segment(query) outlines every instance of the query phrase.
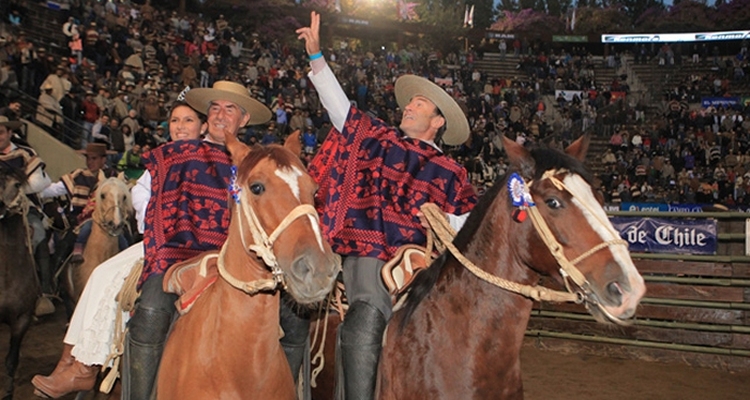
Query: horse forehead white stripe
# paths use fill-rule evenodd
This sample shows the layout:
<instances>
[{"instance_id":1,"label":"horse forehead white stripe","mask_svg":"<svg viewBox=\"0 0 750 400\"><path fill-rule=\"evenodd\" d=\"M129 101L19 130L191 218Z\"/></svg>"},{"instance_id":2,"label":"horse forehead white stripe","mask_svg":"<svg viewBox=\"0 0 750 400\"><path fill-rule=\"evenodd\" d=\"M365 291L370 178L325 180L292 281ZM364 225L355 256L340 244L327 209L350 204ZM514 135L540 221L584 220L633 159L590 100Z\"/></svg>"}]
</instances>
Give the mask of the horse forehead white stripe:
<instances>
[{"instance_id":1,"label":"horse forehead white stripe","mask_svg":"<svg viewBox=\"0 0 750 400\"><path fill-rule=\"evenodd\" d=\"M303 176L303 172L293 165L291 168L276 169L275 173L277 176L289 185L290 189L297 200L300 201L299 177ZM323 240L318 221L312 216L308 215L311 224L316 236L317 241L322 252L324 252Z\"/></svg>"},{"instance_id":2,"label":"horse forehead white stripe","mask_svg":"<svg viewBox=\"0 0 750 400\"><path fill-rule=\"evenodd\" d=\"M322 236L318 220L311 215L307 215L307 216L310 221L321 251L321 252L325 253Z\"/></svg>"},{"instance_id":3,"label":"horse forehead white stripe","mask_svg":"<svg viewBox=\"0 0 750 400\"><path fill-rule=\"evenodd\" d=\"M275 170L275 175L287 183L296 199L299 201L300 199L299 177L300 177L304 174L295 166L288 168L283 168Z\"/></svg>"},{"instance_id":4,"label":"horse forehead white stripe","mask_svg":"<svg viewBox=\"0 0 750 400\"><path fill-rule=\"evenodd\" d=\"M572 201L580 210L593 230L599 234L603 241L608 241L617 239L621 239L618 232L615 230L605 212L596 199L589 184L581 177L575 174L568 174L563 180L563 182L573 195ZM633 276L638 274L626 247L621 245L609 246L615 260L621 267L625 276Z\"/></svg>"}]
</instances>

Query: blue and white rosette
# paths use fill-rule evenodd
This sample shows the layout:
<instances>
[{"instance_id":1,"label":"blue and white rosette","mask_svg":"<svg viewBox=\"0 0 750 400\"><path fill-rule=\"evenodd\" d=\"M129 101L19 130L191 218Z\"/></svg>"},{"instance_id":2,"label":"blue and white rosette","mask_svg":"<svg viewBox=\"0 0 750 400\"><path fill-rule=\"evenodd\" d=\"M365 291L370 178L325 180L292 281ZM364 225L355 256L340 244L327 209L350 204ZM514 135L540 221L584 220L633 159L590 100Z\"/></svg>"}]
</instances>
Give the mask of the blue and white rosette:
<instances>
[{"instance_id":1,"label":"blue and white rosette","mask_svg":"<svg viewBox=\"0 0 750 400\"><path fill-rule=\"evenodd\" d=\"M526 185L522 177L516 173L512 173L507 182L509 193L513 206L518 207L531 207L535 205Z\"/></svg>"},{"instance_id":2,"label":"blue and white rosette","mask_svg":"<svg viewBox=\"0 0 750 400\"><path fill-rule=\"evenodd\" d=\"M237 183L237 167L233 165L231 167L231 179L229 187L229 192L237 205L240 203L240 197L242 190L241 186Z\"/></svg>"}]
</instances>

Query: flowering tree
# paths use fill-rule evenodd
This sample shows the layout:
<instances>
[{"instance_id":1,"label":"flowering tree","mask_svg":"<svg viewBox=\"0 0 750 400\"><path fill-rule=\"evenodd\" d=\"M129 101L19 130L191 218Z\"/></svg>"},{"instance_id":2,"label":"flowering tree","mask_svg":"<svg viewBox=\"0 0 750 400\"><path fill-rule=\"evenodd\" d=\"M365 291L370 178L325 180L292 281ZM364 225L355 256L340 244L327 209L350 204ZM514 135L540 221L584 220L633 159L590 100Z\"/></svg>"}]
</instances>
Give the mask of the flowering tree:
<instances>
[{"instance_id":1,"label":"flowering tree","mask_svg":"<svg viewBox=\"0 0 750 400\"><path fill-rule=\"evenodd\" d=\"M748 29L750 26L750 0L733 0L729 2L716 2L716 11L713 15L713 19L716 25L722 27L722 29Z\"/></svg>"},{"instance_id":2,"label":"flowering tree","mask_svg":"<svg viewBox=\"0 0 750 400\"><path fill-rule=\"evenodd\" d=\"M565 22L560 16L551 16L546 13L535 11L531 9L525 9L516 13L509 11L504 11L497 21L491 25L490 29L494 31L509 32L520 34L532 38L555 33L561 33L565 31Z\"/></svg>"}]
</instances>

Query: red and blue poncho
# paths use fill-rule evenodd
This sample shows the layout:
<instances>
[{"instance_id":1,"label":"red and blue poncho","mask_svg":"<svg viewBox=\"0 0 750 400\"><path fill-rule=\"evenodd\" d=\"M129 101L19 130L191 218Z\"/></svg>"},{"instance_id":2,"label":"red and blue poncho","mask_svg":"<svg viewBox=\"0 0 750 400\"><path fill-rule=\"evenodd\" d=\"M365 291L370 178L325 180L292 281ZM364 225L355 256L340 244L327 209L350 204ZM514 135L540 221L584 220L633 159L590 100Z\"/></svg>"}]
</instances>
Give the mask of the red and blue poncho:
<instances>
[{"instance_id":1,"label":"red and blue poncho","mask_svg":"<svg viewBox=\"0 0 750 400\"><path fill-rule=\"evenodd\" d=\"M476 195L464 168L429 144L419 140L405 137L396 129L351 107L342 133L333 128L309 167L309 171L320 187L315 199L324 233L334 251L345 256L374 257L385 261L389 260L400 246L407 244L424 244L426 240L425 232L417 216L420 206L427 202L434 202L445 212L457 215L469 212L476 203Z\"/></svg>"},{"instance_id":2,"label":"red and blue poncho","mask_svg":"<svg viewBox=\"0 0 750 400\"><path fill-rule=\"evenodd\" d=\"M228 205L228 189L231 176L231 159L224 146L196 140L174 142L157 148L144 155L144 164L151 175L151 198L146 210L144 241L144 267L139 286L150 276L162 274L173 264L196 256L203 252L220 248L226 240L230 217Z\"/></svg>"}]
</instances>

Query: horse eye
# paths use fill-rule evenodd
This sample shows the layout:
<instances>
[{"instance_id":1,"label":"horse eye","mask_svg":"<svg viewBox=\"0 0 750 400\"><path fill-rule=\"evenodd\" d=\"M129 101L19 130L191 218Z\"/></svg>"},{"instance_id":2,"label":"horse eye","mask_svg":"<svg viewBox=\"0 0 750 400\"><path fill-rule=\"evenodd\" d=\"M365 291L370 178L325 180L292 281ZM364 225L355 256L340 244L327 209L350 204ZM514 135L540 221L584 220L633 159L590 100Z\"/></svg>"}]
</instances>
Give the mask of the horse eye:
<instances>
[{"instance_id":1,"label":"horse eye","mask_svg":"<svg viewBox=\"0 0 750 400\"><path fill-rule=\"evenodd\" d=\"M20 182L18 182L14 183L15 190L16 189L20 189L22 185L21 184Z\"/></svg>"},{"instance_id":2,"label":"horse eye","mask_svg":"<svg viewBox=\"0 0 750 400\"><path fill-rule=\"evenodd\" d=\"M262 194L265 190L265 188L262 184L258 183L257 183L250 185L250 190L254 195L258 195Z\"/></svg>"},{"instance_id":3,"label":"horse eye","mask_svg":"<svg viewBox=\"0 0 750 400\"><path fill-rule=\"evenodd\" d=\"M562 204L558 199L554 198L550 198L545 201L545 202L547 206L551 209L557 209L562 208Z\"/></svg>"}]
</instances>

